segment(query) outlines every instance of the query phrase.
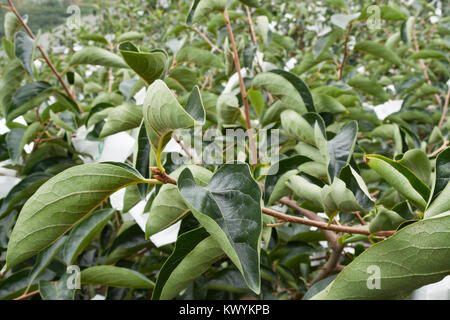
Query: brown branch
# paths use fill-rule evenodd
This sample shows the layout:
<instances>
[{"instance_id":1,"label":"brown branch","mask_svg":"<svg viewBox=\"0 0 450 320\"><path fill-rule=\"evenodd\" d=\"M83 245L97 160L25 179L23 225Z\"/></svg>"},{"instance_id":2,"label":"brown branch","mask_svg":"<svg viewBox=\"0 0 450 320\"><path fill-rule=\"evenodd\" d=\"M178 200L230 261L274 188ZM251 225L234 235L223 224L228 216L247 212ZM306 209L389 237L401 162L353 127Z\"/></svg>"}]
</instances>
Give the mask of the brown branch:
<instances>
[{"instance_id":1,"label":"brown branch","mask_svg":"<svg viewBox=\"0 0 450 320\"><path fill-rule=\"evenodd\" d=\"M371 235L371 232L367 229L359 228L357 227L341 226L333 224L329 224L325 222L321 222L317 221L289 215L267 208L262 208L262 212L266 214L270 215L284 221L290 222L312 226L321 229L334 231L354 234L358 234ZM382 231L375 233L375 235L388 237L393 235L396 231Z\"/></svg>"},{"instance_id":2,"label":"brown branch","mask_svg":"<svg viewBox=\"0 0 450 320\"><path fill-rule=\"evenodd\" d=\"M343 58L340 65L339 64L338 80L342 80L344 66L348 55L348 46L349 36L351 31L352 25L352 23L349 23L345 37L344 52Z\"/></svg>"},{"instance_id":3,"label":"brown branch","mask_svg":"<svg viewBox=\"0 0 450 320\"><path fill-rule=\"evenodd\" d=\"M193 157L186 145L184 144L176 134L174 134L172 135L174 139L180 146L186 154L190 159L193 159Z\"/></svg>"},{"instance_id":4,"label":"brown branch","mask_svg":"<svg viewBox=\"0 0 450 320\"><path fill-rule=\"evenodd\" d=\"M432 158L436 156L441 152L446 149L450 142L449 140L445 140L442 146L433 152L429 154L428 155L429 158Z\"/></svg>"},{"instance_id":5,"label":"brown branch","mask_svg":"<svg viewBox=\"0 0 450 320\"><path fill-rule=\"evenodd\" d=\"M247 98L247 94L244 81L241 73L241 69L238 52L235 41L227 8L225 8L223 15L226 22L227 29L229 38L232 45L233 53L233 58L235 66L239 79L240 89L244 106L245 119L247 128L249 132L250 155L252 161L255 161L254 166L256 165L257 159L257 153L254 134L252 128L249 108L249 104Z\"/></svg>"},{"instance_id":6,"label":"brown branch","mask_svg":"<svg viewBox=\"0 0 450 320\"><path fill-rule=\"evenodd\" d=\"M15 300L23 300L35 295L41 293L39 292L41 291L37 290L35 291L34 291L30 293L22 295L14 299Z\"/></svg>"},{"instance_id":7,"label":"brown branch","mask_svg":"<svg viewBox=\"0 0 450 320\"><path fill-rule=\"evenodd\" d=\"M449 102L450 98L450 89L449 87L447 94L445 98L445 102L443 108L442 113L438 126L438 128L441 128L444 123L445 120L447 115Z\"/></svg>"},{"instance_id":8,"label":"brown branch","mask_svg":"<svg viewBox=\"0 0 450 320\"><path fill-rule=\"evenodd\" d=\"M42 56L47 64L58 79L67 95L73 100L75 101L75 97L74 97L63 79L61 75L56 69L43 49L39 44L36 44L36 46L41 53ZM10 4L11 10L16 16L19 21L24 28L31 39L35 40L35 37L33 33L27 24L22 18L12 1L13 0L8 0L9 6ZM80 111L80 113L84 113L80 106L77 105Z\"/></svg>"},{"instance_id":9,"label":"brown branch","mask_svg":"<svg viewBox=\"0 0 450 320\"><path fill-rule=\"evenodd\" d=\"M218 47L207 37L205 33L204 33L199 29L195 26L191 27L210 45L212 47L213 51L213 53L216 49L219 53L223 53L223 50Z\"/></svg>"},{"instance_id":10,"label":"brown branch","mask_svg":"<svg viewBox=\"0 0 450 320\"><path fill-rule=\"evenodd\" d=\"M339 271L337 267L338 266L340 257L344 248L344 245L337 245L337 247L333 249L332 253L327 261L321 269L321 270L307 286L311 286L321 280L325 278L331 274Z\"/></svg>"}]
</instances>

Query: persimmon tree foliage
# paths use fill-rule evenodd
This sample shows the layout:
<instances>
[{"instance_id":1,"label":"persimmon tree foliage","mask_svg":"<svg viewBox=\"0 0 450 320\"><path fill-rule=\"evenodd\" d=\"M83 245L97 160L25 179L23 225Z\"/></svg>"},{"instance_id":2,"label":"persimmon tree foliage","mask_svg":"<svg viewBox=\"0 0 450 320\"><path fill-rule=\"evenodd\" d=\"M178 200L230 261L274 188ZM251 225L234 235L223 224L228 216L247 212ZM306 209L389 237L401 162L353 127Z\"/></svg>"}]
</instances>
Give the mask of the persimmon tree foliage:
<instances>
[{"instance_id":1,"label":"persimmon tree foliage","mask_svg":"<svg viewBox=\"0 0 450 320\"><path fill-rule=\"evenodd\" d=\"M444 1L383 1L378 6L369 1L261 1L257 0L95 1L95 24L83 23L73 30L65 26L50 35L46 46L27 24L26 8L3 0L5 36L2 40L0 91L0 114L7 129L0 137L0 164L21 179L0 202L0 299L90 299L98 293L108 299L238 299L249 296L258 299L406 299L419 287L438 281L450 273L450 163L448 107L450 22ZM237 142L216 151L216 162L201 161L189 138L203 137L209 129L223 136L228 129L247 131L244 148L232 162L225 158L227 151L238 149ZM134 153L123 162L99 162L79 146L81 142L102 144L122 132L135 137ZM280 132L275 161L262 161L258 152L261 132ZM154 236L179 226L177 241L158 247L152 240ZM110 196L124 189L123 207L112 204ZM124 217L140 205L143 213L131 220ZM168 152L169 141L179 145L180 153ZM204 138L201 144L205 150L213 141Z\"/></svg>"}]
</instances>

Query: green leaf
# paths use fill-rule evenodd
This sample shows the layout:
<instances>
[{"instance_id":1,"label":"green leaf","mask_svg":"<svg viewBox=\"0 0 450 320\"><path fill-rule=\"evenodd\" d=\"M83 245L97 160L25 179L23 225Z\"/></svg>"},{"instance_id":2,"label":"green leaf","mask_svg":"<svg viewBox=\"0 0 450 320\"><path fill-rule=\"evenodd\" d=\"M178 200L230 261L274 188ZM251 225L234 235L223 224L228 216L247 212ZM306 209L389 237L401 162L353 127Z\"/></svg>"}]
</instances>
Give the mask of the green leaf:
<instances>
[{"instance_id":1,"label":"green leaf","mask_svg":"<svg viewBox=\"0 0 450 320\"><path fill-rule=\"evenodd\" d=\"M129 31L131 32L127 32L120 35L116 40L117 43L121 43L127 41L131 41L140 40L144 38L145 36L145 34L140 32L134 31Z\"/></svg>"},{"instance_id":2,"label":"green leaf","mask_svg":"<svg viewBox=\"0 0 450 320\"><path fill-rule=\"evenodd\" d=\"M334 138L327 142L330 157L328 158L330 159L328 167L329 176L331 181L334 177L338 177L342 168L346 166L350 161L355 147L358 130L358 126L357 122L353 120L339 130L339 131Z\"/></svg>"},{"instance_id":3,"label":"green leaf","mask_svg":"<svg viewBox=\"0 0 450 320\"><path fill-rule=\"evenodd\" d=\"M108 45L108 42L105 37L101 34L95 33L91 33L89 34L83 34L79 36L79 39L88 41L92 41Z\"/></svg>"},{"instance_id":4,"label":"green leaf","mask_svg":"<svg viewBox=\"0 0 450 320\"><path fill-rule=\"evenodd\" d=\"M265 90L269 92L276 98L280 100L290 108L295 110L301 114L306 113L307 111L301 95L294 85L281 75L271 72L267 72L265 73L259 73L253 78L252 83L252 87L259 88ZM269 111L273 106L268 109Z\"/></svg>"},{"instance_id":5,"label":"green leaf","mask_svg":"<svg viewBox=\"0 0 450 320\"><path fill-rule=\"evenodd\" d=\"M314 103L315 100L313 98L310 90L306 83L299 77L293 73L278 69L279 70L271 70L270 72L277 74L282 76L291 83L301 96L306 108L309 112L316 112L316 109Z\"/></svg>"},{"instance_id":6,"label":"green leaf","mask_svg":"<svg viewBox=\"0 0 450 320\"><path fill-rule=\"evenodd\" d=\"M110 287L118 287L140 289L154 289L154 283L139 272L129 269L120 267L103 265L104 266L95 266L84 269L81 273L81 284L87 284L100 285Z\"/></svg>"},{"instance_id":7,"label":"green leaf","mask_svg":"<svg viewBox=\"0 0 450 320\"><path fill-rule=\"evenodd\" d=\"M370 195L368 188L363 179L355 169L354 169L350 164L341 169L339 177L345 183L347 188L353 192L357 201L361 207L367 210L373 207L373 201L374 201Z\"/></svg>"},{"instance_id":8,"label":"green leaf","mask_svg":"<svg viewBox=\"0 0 450 320\"><path fill-rule=\"evenodd\" d=\"M0 280L0 300L11 300L20 296L24 293L28 286L28 282L29 268L26 268L14 273L7 278ZM33 285L29 287L30 292L37 289L37 282L40 280L48 280L52 279L55 275L55 273L50 271L45 272L34 281Z\"/></svg>"},{"instance_id":9,"label":"green leaf","mask_svg":"<svg viewBox=\"0 0 450 320\"><path fill-rule=\"evenodd\" d=\"M436 175L435 184L433 192L433 199L435 199L445 188L448 184L450 180L450 148L447 148L438 155L436 159Z\"/></svg>"},{"instance_id":10,"label":"green leaf","mask_svg":"<svg viewBox=\"0 0 450 320\"><path fill-rule=\"evenodd\" d=\"M332 185L326 185L322 188L321 193L323 206L327 214L332 216L338 212L348 212L359 211L363 209L357 201L355 196L352 191L348 189L344 181L338 178L334 178Z\"/></svg>"},{"instance_id":11,"label":"green leaf","mask_svg":"<svg viewBox=\"0 0 450 320\"><path fill-rule=\"evenodd\" d=\"M124 103L116 107L109 109L107 118L99 137L102 138L124 131L130 130L139 127L142 121L142 107L129 102L124 102Z\"/></svg>"},{"instance_id":12,"label":"green leaf","mask_svg":"<svg viewBox=\"0 0 450 320\"><path fill-rule=\"evenodd\" d=\"M377 98L382 102L384 102L388 100L389 99L389 95L385 92L382 86L376 82L375 82L364 76L359 75L354 77L348 81L348 85L352 86L352 87L365 93L373 96Z\"/></svg>"},{"instance_id":13,"label":"green leaf","mask_svg":"<svg viewBox=\"0 0 450 320\"><path fill-rule=\"evenodd\" d=\"M314 93L313 96L317 112L343 113L347 111L347 109L336 99L330 96L323 94L318 94Z\"/></svg>"},{"instance_id":14,"label":"green leaf","mask_svg":"<svg viewBox=\"0 0 450 320\"><path fill-rule=\"evenodd\" d=\"M160 80L157 80L149 86L143 107L143 116L150 142L155 153L158 158L163 149L170 139L173 131L177 129L188 128L198 125L203 125L205 118L205 112L198 87L195 87L190 96L187 104L185 108L180 105L176 98L164 82Z\"/></svg>"},{"instance_id":15,"label":"green leaf","mask_svg":"<svg viewBox=\"0 0 450 320\"><path fill-rule=\"evenodd\" d=\"M20 85L25 74L25 71L21 62L19 59L16 58L11 61L8 64L3 70L2 77L0 81L0 88L2 88L0 91L0 110L5 117L12 101L12 98Z\"/></svg>"},{"instance_id":16,"label":"green leaf","mask_svg":"<svg viewBox=\"0 0 450 320\"><path fill-rule=\"evenodd\" d=\"M129 185L145 182L144 178L137 173L134 169L124 164L101 163L99 164L86 164L73 167L66 170L53 177L41 186L36 192L25 204L20 213L9 242L7 254L7 268L11 268L49 246L84 218L112 194L116 191Z\"/></svg>"},{"instance_id":17,"label":"green leaf","mask_svg":"<svg viewBox=\"0 0 450 320\"><path fill-rule=\"evenodd\" d=\"M65 111L58 114L57 114L50 110L50 118L55 122L53 123L66 131L66 132L71 133L75 133L77 130L77 126L75 116L75 114L69 111Z\"/></svg>"},{"instance_id":18,"label":"green leaf","mask_svg":"<svg viewBox=\"0 0 450 320\"><path fill-rule=\"evenodd\" d=\"M398 66L401 66L402 63L401 60L396 53L385 46L379 43L372 41L366 40L357 43L354 48L354 51L361 51L366 52L374 56L381 58Z\"/></svg>"},{"instance_id":19,"label":"green leaf","mask_svg":"<svg viewBox=\"0 0 450 320\"><path fill-rule=\"evenodd\" d=\"M68 236L64 246L63 254L64 260L67 265L72 265L75 261L77 257L86 247L102 230L114 214L114 209L106 209L102 210L99 210L91 214L91 215L84 219L72 229Z\"/></svg>"},{"instance_id":20,"label":"green leaf","mask_svg":"<svg viewBox=\"0 0 450 320\"><path fill-rule=\"evenodd\" d=\"M296 112L292 110L286 110L281 113L280 117L282 126L284 130L283 132L288 138L295 139L299 141L302 141L311 145L315 145L314 129L311 126L303 117Z\"/></svg>"},{"instance_id":21,"label":"green leaf","mask_svg":"<svg viewBox=\"0 0 450 320\"><path fill-rule=\"evenodd\" d=\"M340 272L335 280L323 291L312 298L315 299L395 299L408 297L414 290L431 283L437 282L449 274L448 253L450 249L448 241L450 226L450 217L448 213L414 223L403 228L389 238L374 245L360 255ZM379 275L379 288L373 288L372 285L376 285L374 278ZM380 272L375 274L378 266Z\"/></svg>"},{"instance_id":22,"label":"green leaf","mask_svg":"<svg viewBox=\"0 0 450 320\"><path fill-rule=\"evenodd\" d=\"M97 47L85 47L73 55L69 63L70 66L84 65L86 64L95 65L99 65L107 67L127 68L127 64L123 60L122 58L111 52L107 50Z\"/></svg>"},{"instance_id":23,"label":"green leaf","mask_svg":"<svg viewBox=\"0 0 450 320\"><path fill-rule=\"evenodd\" d=\"M381 231L392 230L396 230L402 223L407 220L402 217L397 212L389 210L383 207L379 207L376 211L376 215L374 219L370 222L369 229L371 233L375 233Z\"/></svg>"},{"instance_id":24,"label":"green leaf","mask_svg":"<svg viewBox=\"0 0 450 320\"><path fill-rule=\"evenodd\" d=\"M427 185L418 178L410 169L399 163L379 155L366 155L365 157L367 164L379 174L383 179L407 199L411 201L416 206L423 211L425 208L430 195L430 190Z\"/></svg>"},{"instance_id":25,"label":"green leaf","mask_svg":"<svg viewBox=\"0 0 450 320\"><path fill-rule=\"evenodd\" d=\"M222 60L219 56L215 55L209 51L203 49L192 47L184 47L176 53L176 62L192 62L201 65L210 67L214 67L220 69L224 68L224 64Z\"/></svg>"},{"instance_id":26,"label":"green leaf","mask_svg":"<svg viewBox=\"0 0 450 320\"><path fill-rule=\"evenodd\" d=\"M398 162L408 168L422 181L429 186L431 183L431 174L432 170L431 163L428 158L427 154L421 149L413 149L406 152L403 156Z\"/></svg>"},{"instance_id":27,"label":"green leaf","mask_svg":"<svg viewBox=\"0 0 450 320\"><path fill-rule=\"evenodd\" d=\"M195 12L193 14L192 22L198 22L209 15L210 13L215 12L222 12L225 10L226 6L226 1L224 0L200 0L200 2L198 3L194 3L194 7L190 10Z\"/></svg>"},{"instance_id":28,"label":"green leaf","mask_svg":"<svg viewBox=\"0 0 450 320\"><path fill-rule=\"evenodd\" d=\"M17 164L19 162L21 155L22 150L20 148L21 142L26 130L21 128L14 128L7 134L6 138L6 142L10 158L13 164Z\"/></svg>"},{"instance_id":29,"label":"green leaf","mask_svg":"<svg viewBox=\"0 0 450 320\"><path fill-rule=\"evenodd\" d=\"M252 177L247 164L225 164L215 173L207 187L202 187L196 184L191 172L187 168L182 172L178 181L179 190L195 217L219 244L222 249L242 273L247 284L255 293L260 293L260 244L262 228L262 217L260 204L261 200L261 191L259 186Z\"/></svg>"},{"instance_id":30,"label":"green leaf","mask_svg":"<svg viewBox=\"0 0 450 320\"><path fill-rule=\"evenodd\" d=\"M139 172L142 176L146 178L150 176L149 168L151 164L151 151L152 153L150 142L148 138L146 130L145 125L142 120L137 139L137 150L135 154L134 162L134 166ZM138 184L137 187L139 190L140 195L143 200L146 197L148 190L149 185L145 184ZM124 201L124 211L125 209L125 199Z\"/></svg>"},{"instance_id":31,"label":"green leaf","mask_svg":"<svg viewBox=\"0 0 450 320\"><path fill-rule=\"evenodd\" d=\"M56 91L49 83L41 81L34 82L28 83L21 87L17 90L12 98L10 106L8 110L6 119L9 121L13 120L17 117L24 114L28 111L39 105L43 102L48 99L50 95Z\"/></svg>"},{"instance_id":32,"label":"green leaf","mask_svg":"<svg viewBox=\"0 0 450 320\"><path fill-rule=\"evenodd\" d=\"M3 200L0 207L0 219L1 219L8 215L15 208L21 205L46 181L52 176L45 173L38 172L29 175L22 180L16 185L14 186Z\"/></svg>"},{"instance_id":33,"label":"green leaf","mask_svg":"<svg viewBox=\"0 0 450 320\"><path fill-rule=\"evenodd\" d=\"M39 281L39 291L40 295L43 300L74 300L75 293L76 289L69 289L67 283L71 275L69 273L65 273L58 281L54 282L43 280Z\"/></svg>"},{"instance_id":34,"label":"green leaf","mask_svg":"<svg viewBox=\"0 0 450 320\"><path fill-rule=\"evenodd\" d=\"M146 238L147 238L169 227L181 219L191 211L185 203L176 185L170 184L164 184L161 188L152 203L148 220L146 226ZM185 168L189 169L193 175L196 183L202 186L206 186L209 182L213 174L208 170L199 166L192 165L178 167L174 172L170 173L170 176L177 180L181 173Z\"/></svg>"},{"instance_id":35,"label":"green leaf","mask_svg":"<svg viewBox=\"0 0 450 320\"><path fill-rule=\"evenodd\" d=\"M34 76L32 69L32 59L34 40L29 37L26 33L20 31L15 34L15 41L14 39L15 46L15 56L20 59L26 71L33 80Z\"/></svg>"},{"instance_id":36,"label":"green leaf","mask_svg":"<svg viewBox=\"0 0 450 320\"><path fill-rule=\"evenodd\" d=\"M241 113L239 106L239 102L236 96L232 94L221 94L217 100L217 113L219 122L221 125L225 125L234 124L238 118Z\"/></svg>"},{"instance_id":37,"label":"green leaf","mask_svg":"<svg viewBox=\"0 0 450 320\"><path fill-rule=\"evenodd\" d=\"M448 61L448 58L441 52L436 50L428 49L423 49L409 56L409 59L437 59L441 60Z\"/></svg>"},{"instance_id":38,"label":"green leaf","mask_svg":"<svg viewBox=\"0 0 450 320\"><path fill-rule=\"evenodd\" d=\"M289 171L293 170L297 171L297 168L304 163L310 161L309 159L303 156L295 156L285 159L283 159L272 165L268 172L268 175L266 176L264 188L264 200L267 205L270 205L279 199L277 195L272 196L272 194L275 190L277 184L280 179L283 175Z\"/></svg>"},{"instance_id":39,"label":"green leaf","mask_svg":"<svg viewBox=\"0 0 450 320\"><path fill-rule=\"evenodd\" d=\"M4 19L4 32L7 40L12 41L14 41L14 36L17 31L21 29L22 26L19 20L16 16L12 11L9 11L5 14Z\"/></svg>"},{"instance_id":40,"label":"green leaf","mask_svg":"<svg viewBox=\"0 0 450 320\"><path fill-rule=\"evenodd\" d=\"M224 253L216 240L206 232L204 228L198 228L187 232L179 236L175 245L175 248L171 255L166 261L160 271L156 283L152 296L152 300L166 300L171 299L184 289L188 287L190 283L203 273L215 262L224 255Z\"/></svg>"},{"instance_id":41,"label":"green leaf","mask_svg":"<svg viewBox=\"0 0 450 320\"><path fill-rule=\"evenodd\" d=\"M296 196L302 200L308 201L314 204L320 208L323 208L322 202L321 189L320 187L313 183L312 183L303 177L296 175L294 175L289 178L288 184L289 188L293 191Z\"/></svg>"},{"instance_id":42,"label":"green leaf","mask_svg":"<svg viewBox=\"0 0 450 320\"><path fill-rule=\"evenodd\" d=\"M56 241L49 247L43 251L39 253L34 264L32 269L29 274L29 287L33 283L36 278L44 271L53 259L54 257L60 250L64 244L66 237L61 237Z\"/></svg>"},{"instance_id":43,"label":"green leaf","mask_svg":"<svg viewBox=\"0 0 450 320\"><path fill-rule=\"evenodd\" d=\"M130 42L125 42L120 44L119 49L125 61L131 69L135 71L145 82L147 86L154 82L155 80L160 79L164 77L167 66L167 61L168 59L167 54L165 51L157 49L150 52L141 52Z\"/></svg>"},{"instance_id":44,"label":"green leaf","mask_svg":"<svg viewBox=\"0 0 450 320\"><path fill-rule=\"evenodd\" d=\"M260 7L261 5L261 4L260 0L238 0L242 3L250 7Z\"/></svg>"}]
</instances>

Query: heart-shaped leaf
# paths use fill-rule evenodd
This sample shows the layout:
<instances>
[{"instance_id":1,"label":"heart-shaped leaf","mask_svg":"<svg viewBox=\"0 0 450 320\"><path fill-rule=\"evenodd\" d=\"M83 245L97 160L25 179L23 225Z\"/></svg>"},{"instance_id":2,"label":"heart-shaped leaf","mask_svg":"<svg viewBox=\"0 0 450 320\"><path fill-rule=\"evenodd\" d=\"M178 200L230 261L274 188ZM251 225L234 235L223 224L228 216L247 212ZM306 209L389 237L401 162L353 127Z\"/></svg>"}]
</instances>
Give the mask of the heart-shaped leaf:
<instances>
[{"instance_id":1,"label":"heart-shaped leaf","mask_svg":"<svg viewBox=\"0 0 450 320\"><path fill-rule=\"evenodd\" d=\"M144 120L149 138L153 149L158 158L171 137L172 132L177 129L186 128L190 128L196 125L202 125L205 120L205 112L198 87L194 88L184 109L179 103L176 98L164 82L160 80L156 80L149 86L143 106L143 112Z\"/></svg>"},{"instance_id":2,"label":"heart-shaped leaf","mask_svg":"<svg viewBox=\"0 0 450 320\"><path fill-rule=\"evenodd\" d=\"M256 293L260 293L260 244L262 229L261 198L261 189L251 175L247 164L225 164L215 173L207 187L198 186L188 168L182 172L178 180L178 189L195 217L219 244L222 249L237 267L244 277L248 286Z\"/></svg>"}]
</instances>

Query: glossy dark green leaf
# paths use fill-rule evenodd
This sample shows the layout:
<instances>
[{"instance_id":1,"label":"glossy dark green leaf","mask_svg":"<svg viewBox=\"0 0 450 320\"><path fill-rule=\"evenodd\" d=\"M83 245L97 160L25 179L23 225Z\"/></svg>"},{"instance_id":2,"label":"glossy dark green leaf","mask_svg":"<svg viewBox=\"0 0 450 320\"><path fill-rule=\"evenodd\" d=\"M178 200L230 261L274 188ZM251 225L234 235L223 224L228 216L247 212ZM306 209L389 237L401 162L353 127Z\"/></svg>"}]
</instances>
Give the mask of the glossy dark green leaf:
<instances>
[{"instance_id":1,"label":"glossy dark green leaf","mask_svg":"<svg viewBox=\"0 0 450 320\"><path fill-rule=\"evenodd\" d=\"M65 273L59 280L54 282L50 281L43 280L39 281L39 291L40 295L43 300L74 300L75 293L76 289L70 289L67 284L69 279L71 275L70 273Z\"/></svg>"},{"instance_id":2,"label":"glossy dark green leaf","mask_svg":"<svg viewBox=\"0 0 450 320\"><path fill-rule=\"evenodd\" d=\"M73 228L69 234L65 243L63 253L64 260L67 265L72 265L78 256L86 247L102 230L114 214L115 209L105 209L94 212Z\"/></svg>"},{"instance_id":3,"label":"glossy dark green leaf","mask_svg":"<svg viewBox=\"0 0 450 320\"><path fill-rule=\"evenodd\" d=\"M194 280L207 270L211 265L224 255L224 253L217 242L206 232L204 228L197 228L180 235L177 240L174 251L164 264L159 273L153 293L152 300L166 300L171 299L188 286Z\"/></svg>"},{"instance_id":4,"label":"glossy dark green leaf","mask_svg":"<svg viewBox=\"0 0 450 320\"><path fill-rule=\"evenodd\" d=\"M181 174L178 181L179 190L194 215L200 223L212 236L219 244L222 249L242 273L247 284L254 292L259 293L260 289L260 279L259 254L262 228L261 199L261 189L251 175L247 164L225 164L215 173L207 187L201 187L195 181L189 169L185 169Z\"/></svg>"},{"instance_id":5,"label":"glossy dark green leaf","mask_svg":"<svg viewBox=\"0 0 450 320\"><path fill-rule=\"evenodd\" d=\"M6 139L6 141L7 147L11 161L15 164L19 162L21 155L22 151L20 148L22 139L24 135L26 130L21 128L14 128L7 134Z\"/></svg>"},{"instance_id":6,"label":"glossy dark green leaf","mask_svg":"<svg viewBox=\"0 0 450 320\"><path fill-rule=\"evenodd\" d=\"M356 121L352 121L341 128L334 138L327 142L328 149L330 155L328 169L329 176L332 180L334 177L338 177L342 168L349 164L351 158L355 147L356 139L358 131L358 125Z\"/></svg>"}]
</instances>

